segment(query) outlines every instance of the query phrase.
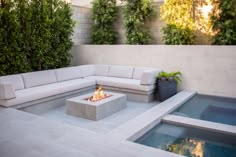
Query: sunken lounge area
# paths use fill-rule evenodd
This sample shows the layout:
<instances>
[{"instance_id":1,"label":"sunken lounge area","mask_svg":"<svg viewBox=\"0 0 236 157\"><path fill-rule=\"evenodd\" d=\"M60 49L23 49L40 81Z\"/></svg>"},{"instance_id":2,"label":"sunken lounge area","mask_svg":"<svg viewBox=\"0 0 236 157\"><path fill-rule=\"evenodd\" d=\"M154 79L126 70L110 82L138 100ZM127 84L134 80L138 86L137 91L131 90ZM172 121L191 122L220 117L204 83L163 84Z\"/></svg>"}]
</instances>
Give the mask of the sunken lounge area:
<instances>
[{"instance_id":1,"label":"sunken lounge area","mask_svg":"<svg viewBox=\"0 0 236 157\"><path fill-rule=\"evenodd\" d=\"M206 96L207 100L203 101L200 94L198 97L197 92L192 90L182 90L165 101L160 102L156 96L156 76L163 70L155 68L114 65L91 64L36 72L25 73L0 77L0 89L1 93L0 106L0 127L1 131L0 138L0 147L1 157L11 157L20 156L24 157L49 156L81 156L85 157L124 156L148 156L181 157L180 152L167 150L173 147L172 142L178 146L182 146L177 138L190 140L189 147L180 147L179 149L188 152L193 156L197 154L214 153L213 149L218 150L224 149L228 152L229 156L234 156L235 150L235 141L236 131L234 115L235 105L235 99L223 99L215 97ZM191 117L199 108L203 111L202 115L209 115L217 113L221 118L208 117L203 120L195 117ZM187 113L183 112L182 106L188 105L192 101L192 106L197 102L201 103L202 107L198 107L194 109L189 108ZM210 106L206 108L203 106L214 103L216 106ZM206 149L195 152L195 148ZM197 132L190 131L195 128ZM208 149L211 144L212 149Z\"/></svg>"},{"instance_id":2,"label":"sunken lounge area","mask_svg":"<svg viewBox=\"0 0 236 157\"><path fill-rule=\"evenodd\" d=\"M119 136L113 136L112 132L122 125L160 103L154 97L155 77L162 70L153 68L109 65L84 65L52 70L19 74L0 77L1 87L0 113L1 133L0 137L1 141L0 149L1 155L6 156L61 156L131 156L140 154L139 146L134 145L119 139ZM151 148L144 148L145 152Z\"/></svg>"}]
</instances>

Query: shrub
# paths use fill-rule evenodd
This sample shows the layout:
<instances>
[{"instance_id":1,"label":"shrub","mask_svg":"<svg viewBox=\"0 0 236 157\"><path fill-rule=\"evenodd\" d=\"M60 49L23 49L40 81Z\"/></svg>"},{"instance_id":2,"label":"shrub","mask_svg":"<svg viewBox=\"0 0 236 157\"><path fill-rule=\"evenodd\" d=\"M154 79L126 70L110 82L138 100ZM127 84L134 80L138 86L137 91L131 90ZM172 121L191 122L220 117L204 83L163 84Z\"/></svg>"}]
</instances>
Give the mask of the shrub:
<instances>
[{"instance_id":1,"label":"shrub","mask_svg":"<svg viewBox=\"0 0 236 157\"><path fill-rule=\"evenodd\" d=\"M0 6L0 59L0 76L10 74L30 71L31 69L30 65L28 63L27 54L25 53L21 43L23 43L23 39L22 37L23 33L19 32L21 31L20 24L18 16L18 10L16 9L11 9L16 7L16 3L15 3L11 1L5 2L7 1L1 1Z\"/></svg>"},{"instance_id":2,"label":"shrub","mask_svg":"<svg viewBox=\"0 0 236 157\"><path fill-rule=\"evenodd\" d=\"M93 0L92 4L92 15L94 22L92 29L92 43L95 44L115 44L117 36L117 34L114 30L114 23L117 17L117 13L116 0Z\"/></svg>"},{"instance_id":3,"label":"shrub","mask_svg":"<svg viewBox=\"0 0 236 157\"><path fill-rule=\"evenodd\" d=\"M123 0L127 3L126 4L124 8L124 20L126 32L127 44L147 44L151 41L152 37L150 33L149 28L147 25L147 21L151 19L155 14L154 6L151 4L153 4L151 0Z\"/></svg>"},{"instance_id":4,"label":"shrub","mask_svg":"<svg viewBox=\"0 0 236 157\"><path fill-rule=\"evenodd\" d=\"M163 34L163 39L165 43L166 44L170 44L174 45L179 44L185 44L183 45L189 44L193 44L194 40L194 31L193 33L194 25L194 21L192 16L193 6L193 0L187 0L183 1L175 0L166 0L164 4L161 6L160 13L161 20L165 21L167 25L162 30Z\"/></svg>"},{"instance_id":5,"label":"shrub","mask_svg":"<svg viewBox=\"0 0 236 157\"><path fill-rule=\"evenodd\" d=\"M69 5L61 0L22 0L20 1L16 0L8 1L2 0L0 6L0 44L1 48L0 55L0 75L5 75L33 71L57 68L66 66L70 64L71 56L69 51L73 45L71 37L73 31L74 21L71 19L72 13Z\"/></svg>"},{"instance_id":6,"label":"shrub","mask_svg":"<svg viewBox=\"0 0 236 157\"><path fill-rule=\"evenodd\" d=\"M217 45L236 45L236 0L214 0L214 2L216 5L214 6L213 13L211 17L212 20L213 30L217 32L215 36L214 36L212 40L212 44Z\"/></svg>"},{"instance_id":7,"label":"shrub","mask_svg":"<svg viewBox=\"0 0 236 157\"><path fill-rule=\"evenodd\" d=\"M194 36L191 30L188 28L185 29L179 28L175 25L167 24L167 26L162 29L163 33L163 38L165 42L165 44L170 45L189 45L193 44L194 40Z\"/></svg>"}]
</instances>

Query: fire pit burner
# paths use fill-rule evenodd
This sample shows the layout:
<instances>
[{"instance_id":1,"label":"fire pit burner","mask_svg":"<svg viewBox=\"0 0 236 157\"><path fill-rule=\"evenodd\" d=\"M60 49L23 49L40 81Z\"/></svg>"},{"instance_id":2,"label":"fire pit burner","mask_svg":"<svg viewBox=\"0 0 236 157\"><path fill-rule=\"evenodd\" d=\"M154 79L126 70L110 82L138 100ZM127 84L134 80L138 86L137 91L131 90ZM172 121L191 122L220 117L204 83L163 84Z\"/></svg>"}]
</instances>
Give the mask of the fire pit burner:
<instances>
[{"instance_id":1,"label":"fire pit burner","mask_svg":"<svg viewBox=\"0 0 236 157\"><path fill-rule=\"evenodd\" d=\"M87 99L87 100L92 102L96 102L109 97L113 95L109 94L105 94L101 86L100 87L99 86L97 90L95 90L95 91L93 95L94 96L92 96L88 98Z\"/></svg>"}]
</instances>

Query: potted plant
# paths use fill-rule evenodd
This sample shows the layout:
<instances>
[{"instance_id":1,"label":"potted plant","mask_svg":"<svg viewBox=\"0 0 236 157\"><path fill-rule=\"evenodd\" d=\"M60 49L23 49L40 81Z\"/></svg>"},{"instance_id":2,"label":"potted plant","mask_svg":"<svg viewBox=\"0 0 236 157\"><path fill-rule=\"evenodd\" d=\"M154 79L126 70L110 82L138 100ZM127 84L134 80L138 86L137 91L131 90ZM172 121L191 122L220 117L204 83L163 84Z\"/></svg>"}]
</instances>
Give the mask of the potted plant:
<instances>
[{"instance_id":1,"label":"potted plant","mask_svg":"<svg viewBox=\"0 0 236 157\"><path fill-rule=\"evenodd\" d=\"M178 72L169 72L171 73L165 72L160 72L157 76L157 82L158 96L160 101L163 101L169 98L177 93L177 85L181 82L180 75L181 77L181 72L177 71Z\"/></svg>"}]
</instances>

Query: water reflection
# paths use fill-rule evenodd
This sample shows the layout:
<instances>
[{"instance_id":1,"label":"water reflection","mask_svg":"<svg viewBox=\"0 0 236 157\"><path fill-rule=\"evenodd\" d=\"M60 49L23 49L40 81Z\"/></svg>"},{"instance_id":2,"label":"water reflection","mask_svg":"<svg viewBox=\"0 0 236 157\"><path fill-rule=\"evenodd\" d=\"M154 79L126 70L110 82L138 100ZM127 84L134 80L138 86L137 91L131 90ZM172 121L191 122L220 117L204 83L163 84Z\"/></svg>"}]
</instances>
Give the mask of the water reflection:
<instances>
[{"instance_id":1,"label":"water reflection","mask_svg":"<svg viewBox=\"0 0 236 157\"><path fill-rule=\"evenodd\" d=\"M170 144L165 146L166 148L165 150L182 155L186 155L192 157L204 157L204 146L205 142L201 140L189 138L184 138L176 140L173 144Z\"/></svg>"}]
</instances>

